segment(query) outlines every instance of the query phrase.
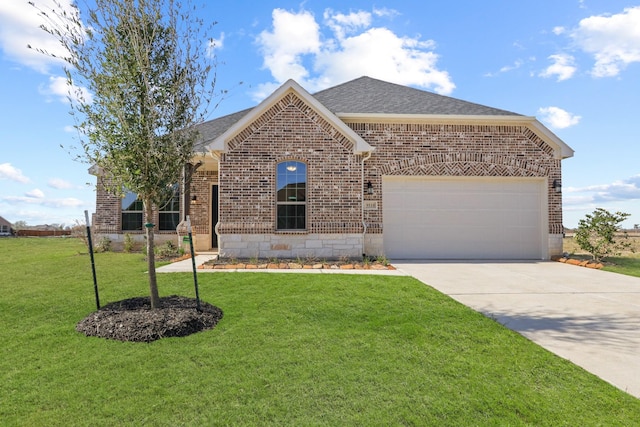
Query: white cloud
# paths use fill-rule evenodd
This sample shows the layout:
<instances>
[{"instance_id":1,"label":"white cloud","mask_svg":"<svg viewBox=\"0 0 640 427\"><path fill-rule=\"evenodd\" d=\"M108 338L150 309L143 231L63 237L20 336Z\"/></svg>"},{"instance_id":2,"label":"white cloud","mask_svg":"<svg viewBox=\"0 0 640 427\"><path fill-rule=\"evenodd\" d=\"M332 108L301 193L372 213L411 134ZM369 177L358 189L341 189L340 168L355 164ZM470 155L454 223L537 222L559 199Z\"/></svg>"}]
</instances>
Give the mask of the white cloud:
<instances>
[{"instance_id":1,"label":"white cloud","mask_svg":"<svg viewBox=\"0 0 640 427\"><path fill-rule=\"evenodd\" d=\"M215 52L215 50L219 50L223 49L224 45L225 33L221 31L220 37L216 39L217 38L214 38L209 41L208 48L208 55L213 56Z\"/></svg>"},{"instance_id":2,"label":"white cloud","mask_svg":"<svg viewBox=\"0 0 640 427\"><path fill-rule=\"evenodd\" d=\"M526 62L522 59L518 59L512 64L506 65L500 68L498 72L488 72L484 74L484 77L496 77L503 73L508 73L508 72L516 70L522 67L525 63ZM535 58L531 58L530 61L535 61Z\"/></svg>"},{"instance_id":3,"label":"white cloud","mask_svg":"<svg viewBox=\"0 0 640 427\"><path fill-rule=\"evenodd\" d=\"M35 188L37 189L34 189L25 193L25 196L29 198L38 199L42 199L45 197L44 192L43 192L39 189Z\"/></svg>"},{"instance_id":4,"label":"white cloud","mask_svg":"<svg viewBox=\"0 0 640 427\"><path fill-rule=\"evenodd\" d=\"M9 163L2 163L0 166L0 179L7 179L21 183L29 183L30 179L23 174L21 170L15 167Z\"/></svg>"},{"instance_id":5,"label":"white cloud","mask_svg":"<svg viewBox=\"0 0 640 427\"><path fill-rule=\"evenodd\" d=\"M76 187L71 183L67 181L60 178L52 178L48 180L48 186L55 189L72 189Z\"/></svg>"},{"instance_id":6,"label":"white cloud","mask_svg":"<svg viewBox=\"0 0 640 427\"><path fill-rule=\"evenodd\" d=\"M565 33L566 32L566 28L561 26L557 26L553 28L552 31L555 35L560 35Z\"/></svg>"},{"instance_id":7,"label":"white cloud","mask_svg":"<svg viewBox=\"0 0 640 427\"><path fill-rule=\"evenodd\" d=\"M549 78L556 76L558 81L566 80L572 77L577 70L574 57L567 54L556 54L548 57L553 63L538 75L542 77Z\"/></svg>"},{"instance_id":8,"label":"white cloud","mask_svg":"<svg viewBox=\"0 0 640 427\"><path fill-rule=\"evenodd\" d=\"M524 63L524 61L520 59L517 59L512 65L508 65L503 67L500 69L500 73L503 73L515 70L521 67Z\"/></svg>"},{"instance_id":9,"label":"white cloud","mask_svg":"<svg viewBox=\"0 0 640 427\"><path fill-rule=\"evenodd\" d=\"M78 101L90 103L92 102L92 95L86 88L73 85L69 86L67 79L65 77L55 76L49 76L49 82L48 86L40 86L39 91L42 95L56 97L60 102L68 103L70 98L74 101Z\"/></svg>"},{"instance_id":10,"label":"white cloud","mask_svg":"<svg viewBox=\"0 0 640 427\"><path fill-rule=\"evenodd\" d=\"M388 17L393 18L400 15L400 13L396 10L383 7L384 8L375 8L374 6L373 13L374 15L378 17Z\"/></svg>"},{"instance_id":11,"label":"white cloud","mask_svg":"<svg viewBox=\"0 0 640 427\"><path fill-rule=\"evenodd\" d=\"M310 12L303 11L297 14L280 9L276 9L272 11L273 31L262 31L258 37L258 43L264 56L264 67L268 69L276 80L281 83L291 78L299 82L306 80L309 73L303 63L303 55L318 53L321 48L319 26Z\"/></svg>"},{"instance_id":12,"label":"white cloud","mask_svg":"<svg viewBox=\"0 0 640 427\"><path fill-rule=\"evenodd\" d=\"M432 40L422 40L420 36L410 37L399 36L387 28L373 26L373 18L395 16L398 12L377 9L372 13L361 11L345 14L326 9L322 28L313 15L307 11L296 13L276 8L273 12L272 29L263 31L256 40L264 56L264 67L270 71L275 81L261 86L255 94L257 101L288 79L292 78L312 92L365 75L401 84L429 88L441 94L450 94L455 87L450 75L437 67L438 55L433 52L435 44Z\"/></svg>"},{"instance_id":13,"label":"white cloud","mask_svg":"<svg viewBox=\"0 0 640 427\"><path fill-rule=\"evenodd\" d=\"M640 5L629 8L625 8L623 12L617 14L592 16L581 20L577 28L572 31L571 36L576 44L584 51L593 55L595 62L591 73L595 77L610 77L617 76L628 64L640 62Z\"/></svg>"},{"instance_id":14,"label":"white cloud","mask_svg":"<svg viewBox=\"0 0 640 427\"><path fill-rule=\"evenodd\" d=\"M365 11L353 12L347 15L340 13L334 13L334 11L330 9L326 9L324 13L325 24L332 30L338 39L343 39L346 34L351 34L356 33L359 29L370 27L372 18L371 14Z\"/></svg>"},{"instance_id":15,"label":"white cloud","mask_svg":"<svg viewBox=\"0 0 640 427\"><path fill-rule=\"evenodd\" d=\"M18 63L25 65L41 73L47 73L51 67L62 65L62 61L37 52L33 49L29 49L29 45L35 48L46 50L59 56L66 56L68 53L54 37L42 30L40 26L48 22L39 14L38 10L26 1L5 1L0 1L0 45L7 56ZM43 10L57 9L55 0L37 0L36 4ZM72 0L59 0L62 10L73 13Z\"/></svg>"},{"instance_id":16,"label":"white cloud","mask_svg":"<svg viewBox=\"0 0 640 427\"><path fill-rule=\"evenodd\" d=\"M561 129L567 128L578 124L581 119L581 116L575 115L555 106L539 108L538 113L541 117L541 120L550 125L552 128Z\"/></svg>"},{"instance_id":17,"label":"white cloud","mask_svg":"<svg viewBox=\"0 0 640 427\"><path fill-rule=\"evenodd\" d=\"M612 183L606 184L593 185L584 187L571 187L563 189L563 193L570 193L564 200L570 204L593 204L632 200L640 200L640 175L636 175L624 180L619 180Z\"/></svg>"},{"instance_id":18,"label":"white cloud","mask_svg":"<svg viewBox=\"0 0 640 427\"><path fill-rule=\"evenodd\" d=\"M53 208L76 208L85 205L84 202L76 198L49 199L43 196L45 195L41 191L36 189L25 194L25 196L8 196L3 198L4 201L11 203L21 203L33 205L38 205Z\"/></svg>"}]
</instances>

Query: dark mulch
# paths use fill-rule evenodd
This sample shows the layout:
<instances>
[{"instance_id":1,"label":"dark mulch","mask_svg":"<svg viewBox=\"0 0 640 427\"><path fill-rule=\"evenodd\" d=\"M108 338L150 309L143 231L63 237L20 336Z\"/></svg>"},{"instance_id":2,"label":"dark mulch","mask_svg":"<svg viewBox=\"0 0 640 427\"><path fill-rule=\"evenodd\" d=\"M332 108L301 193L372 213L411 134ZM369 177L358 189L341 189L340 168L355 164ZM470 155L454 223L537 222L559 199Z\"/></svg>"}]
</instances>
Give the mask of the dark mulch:
<instances>
[{"instance_id":1,"label":"dark mulch","mask_svg":"<svg viewBox=\"0 0 640 427\"><path fill-rule=\"evenodd\" d=\"M197 311L196 299L173 295L161 298L161 308L151 309L149 297L138 297L111 303L104 306L99 310L91 314L77 324L76 330L88 336L94 336L123 341L149 342L166 337L183 337L201 331L213 328L224 315L221 309L205 302L200 302L201 311Z\"/></svg>"}]
</instances>

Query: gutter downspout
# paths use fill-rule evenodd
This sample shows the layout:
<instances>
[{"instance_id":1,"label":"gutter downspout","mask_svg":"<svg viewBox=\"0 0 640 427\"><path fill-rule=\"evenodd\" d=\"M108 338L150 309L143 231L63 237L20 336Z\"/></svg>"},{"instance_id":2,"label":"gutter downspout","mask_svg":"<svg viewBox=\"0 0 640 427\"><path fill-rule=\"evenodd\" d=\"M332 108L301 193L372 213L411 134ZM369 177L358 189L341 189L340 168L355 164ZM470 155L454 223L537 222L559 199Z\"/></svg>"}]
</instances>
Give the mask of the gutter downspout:
<instances>
[{"instance_id":1,"label":"gutter downspout","mask_svg":"<svg viewBox=\"0 0 640 427\"><path fill-rule=\"evenodd\" d=\"M365 248L365 240L367 231L367 227L364 216L365 214L364 209L365 201L364 197L365 197L364 172L364 162L369 159L372 155L372 151L368 151L366 155L362 158L361 175L361 189L362 193L361 206L361 216L363 228L362 239L362 252L363 258L366 256L364 248Z\"/></svg>"}]
</instances>

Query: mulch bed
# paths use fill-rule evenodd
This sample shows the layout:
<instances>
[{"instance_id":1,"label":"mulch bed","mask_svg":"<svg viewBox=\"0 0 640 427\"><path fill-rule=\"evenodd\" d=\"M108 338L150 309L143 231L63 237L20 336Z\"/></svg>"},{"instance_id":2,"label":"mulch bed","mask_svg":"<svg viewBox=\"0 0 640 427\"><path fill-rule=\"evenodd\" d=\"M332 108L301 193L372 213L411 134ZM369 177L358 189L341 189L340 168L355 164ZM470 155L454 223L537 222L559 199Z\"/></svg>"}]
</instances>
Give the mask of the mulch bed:
<instances>
[{"instance_id":1,"label":"mulch bed","mask_svg":"<svg viewBox=\"0 0 640 427\"><path fill-rule=\"evenodd\" d=\"M181 337L205 330L211 329L224 317L221 309L200 300L201 311L197 310L196 299L173 295L161 298L161 308L151 309L149 297L138 297L115 302L106 305L88 316L77 324L76 330L88 336L93 336L122 341L149 342L168 337Z\"/></svg>"},{"instance_id":2,"label":"mulch bed","mask_svg":"<svg viewBox=\"0 0 640 427\"><path fill-rule=\"evenodd\" d=\"M208 261L197 268L202 269L223 269L242 270L246 269L250 270L275 269L322 269L355 270L395 270L395 268L387 262L375 261L371 261L367 262L351 260L315 261L310 261L295 259L286 259L260 260L219 258Z\"/></svg>"}]
</instances>

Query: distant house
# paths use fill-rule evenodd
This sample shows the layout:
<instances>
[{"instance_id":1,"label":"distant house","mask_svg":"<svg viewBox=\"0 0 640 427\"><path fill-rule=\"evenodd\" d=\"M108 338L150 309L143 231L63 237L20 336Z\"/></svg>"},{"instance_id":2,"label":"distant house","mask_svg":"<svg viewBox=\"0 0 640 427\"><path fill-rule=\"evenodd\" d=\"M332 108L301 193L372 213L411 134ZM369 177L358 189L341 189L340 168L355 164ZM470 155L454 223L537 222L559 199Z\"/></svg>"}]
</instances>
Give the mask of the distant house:
<instances>
[{"instance_id":1,"label":"distant house","mask_svg":"<svg viewBox=\"0 0 640 427\"><path fill-rule=\"evenodd\" d=\"M572 156L574 151L535 118L366 77L362 77L312 95L291 79L255 107L200 124L200 140L194 151L194 163L198 165L190 185L150 221L158 225L158 236L176 239L175 224L190 211L197 251L214 250L227 257L305 257L328 258L384 255L396 259L546 259L562 253L562 227L561 160ZM93 231L117 241L126 233L143 235L142 210L134 195L121 199L98 185Z\"/></svg>"},{"instance_id":2,"label":"distant house","mask_svg":"<svg viewBox=\"0 0 640 427\"><path fill-rule=\"evenodd\" d=\"M0 215L0 236L12 236L14 233L14 231L11 223L2 217Z\"/></svg>"}]
</instances>

